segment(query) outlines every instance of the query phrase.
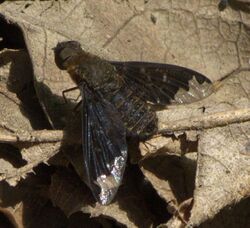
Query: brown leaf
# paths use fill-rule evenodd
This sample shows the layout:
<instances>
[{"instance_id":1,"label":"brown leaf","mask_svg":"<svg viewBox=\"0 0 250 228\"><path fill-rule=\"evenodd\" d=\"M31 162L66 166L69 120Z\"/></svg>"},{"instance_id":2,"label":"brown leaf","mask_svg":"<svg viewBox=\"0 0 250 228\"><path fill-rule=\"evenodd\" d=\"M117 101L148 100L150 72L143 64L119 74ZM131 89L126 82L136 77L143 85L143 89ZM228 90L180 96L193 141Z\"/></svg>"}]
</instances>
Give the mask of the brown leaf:
<instances>
[{"instance_id":1,"label":"brown leaf","mask_svg":"<svg viewBox=\"0 0 250 228\"><path fill-rule=\"evenodd\" d=\"M166 201L172 200L180 203L175 205L177 209L183 200L194 197L194 206L192 210L190 223L199 224L216 215L224 207L238 201L242 198L248 196L248 158L249 144L246 140L248 136L245 129L249 121L241 124L237 123L237 118L242 122L242 110L247 113L249 106L249 28L249 18L246 11L228 7L222 13L218 9L218 1L160 1L115 1L111 0L97 1L85 0L87 1L62 1L53 3L46 1L36 1L27 6L25 1L19 2L5 1L1 6L0 12L4 15L7 20L17 23L21 27L32 62L35 79L35 85L37 96L53 127L62 129L65 125L75 101L65 105L61 95L62 90L69 88L73 85L67 74L58 70L54 63L52 48L61 40L79 40L85 49L93 53L111 60L139 60L157 62L165 62L189 67L202 73L214 81L235 74L230 80L222 83L216 93L203 101L185 106L173 107L157 112L159 120L159 128L179 138L189 129L199 122L192 134L186 133L186 141L192 141L199 145L198 150L197 172L195 190L194 185L195 153L187 154L182 158L177 155L164 154L172 150L169 138L156 143L157 151L150 147L149 152L141 154L147 156L153 152L156 157L149 157L142 161L142 169L157 191ZM180 150L181 154L187 151L180 139L176 143L182 145L174 147L175 152ZM172 220L172 227L177 227L184 224L176 217ZM131 224L122 210L124 224ZM210 147L220 139L221 147ZM218 197L216 193L221 194L222 202L211 199ZM159 153L158 149L165 143L169 144ZM77 93L69 94L69 98L77 98ZM241 134L236 133L243 131L246 137L243 141ZM229 177L234 178L234 184L228 183ZM223 119L222 126L215 121ZM178 123L181 127L177 132L175 127ZM212 168L217 168L222 171L219 174ZM206 210L200 208L205 201ZM201 134L201 141L194 139ZM199 187L198 183L211 188ZM102 207L94 212L103 212ZM227 149L232 159L228 159ZM239 170L240 178L235 177ZM227 126L228 117L231 125ZM185 183L185 176L190 180ZM246 169L240 167L241 162ZM220 181L222 186L218 187Z\"/></svg>"},{"instance_id":2,"label":"brown leaf","mask_svg":"<svg viewBox=\"0 0 250 228\"><path fill-rule=\"evenodd\" d=\"M124 185L120 187L120 189L118 193L115 201L109 205L103 206L95 202L92 195L90 191L74 174L69 172L65 170L59 170L52 178L52 184L50 190L51 199L55 205L59 207L64 211L67 216L69 216L75 212L80 211L87 213L91 215L91 217L96 217L102 215L109 218L114 219L118 222L125 225L129 227L149 227L152 222L152 216L149 212L143 201L141 196L137 192L134 185L131 181L125 181Z\"/></svg>"},{"instance_id":3,"label":"brown leaf","mask_svg":"<svg viewBox=\"0 0 250 228\"><path fill-rule=\"evenodd\" d=\"M26 94L22 92L27 84L29 84L32 78L28 55L25 51L4 50L0 53L0 57L2 65L1 72L3 80L0 84L0 95L1 115L0 128L1 134L8 135L8 133L17 133L21 135L28 131L33 130L33 126L37 126L43 122L41 116L41 114L30 110L31 108L28 103L22 103L25 99ZM47 162L49 158L58 152L60 147L60 143L47 143L39 145L33 144L22 144L20 143L15 145L20 151L14 149L2 151L2 155L6 158L0 160L1 166L0 180L4 180L14 187L20 179L25 178L27 174L33 172L33 168L42 162ZM11 163L10 160L14 153L16 157L20 156L19 160L23 159L24 163L18 167L15 167L17 161ZM15 91L13 93L9 90ZM34 109L36 106L32 106Z\"/></svg>"},{"instance_id":4,"label":"brown leaf","mask_svg":"<svg viewBox=\"0 0 250 228\"><path fill-rule=\"evenodd\" d=\"M205 131L201 136L199 147L196 183L196 188L194 194L194 205L190 222L197 225L209 219L218 214L221 209L229 205L232 205L244 198L249 197L250 193L250 171L249 167L250 161L250 157L246 147L249 145L250 123L244 123L242 124L236 124L221 128L218 128Z\"/></svg>"},{"instance_id":5,"label":"brown leaf","mask_svg":"<svg viewBox=\"0 0 250 228\"><path fill-rule=\"evenodd\" d=\"M250 183L249 166L250 159L249 154L249 144L250 140L249 125L249 121L244 123L227 124L227 126L221 127L210 126L210 129L196 132L199 136L198 147L198 155L194 194L194 204L191 213L189 224L196 226L212 219L215 215L219 214L222 209L231 206L249 196ZM207 111L211 115L229 110L243 110L250 107L249 95L250 89L248 77L249 73L244 71L226 81L218 91L202 102L205 108L204 117ZM184 112L186 116L190 116L190 120L193 118L194 108L196 104L180 108ZM149 178L158 192L161 186L166 182L171 184L171 178L167 177L165 181L161 180L155 184L155 181ZM160 166L156 164L157 170L153 165L153 161L149 161L153 167L150 172L156 173ZM178 223L179 218L175 217L174 221L169 221L169 225ZM186 174L190 173L190 170L187 170ZM168 195L167 200L172 199ZM165 160L160 159L161 163ZM224 213L228 213L226 209ZM171 119L173 121L179 121Z\"/></svg>"}]
</instances>

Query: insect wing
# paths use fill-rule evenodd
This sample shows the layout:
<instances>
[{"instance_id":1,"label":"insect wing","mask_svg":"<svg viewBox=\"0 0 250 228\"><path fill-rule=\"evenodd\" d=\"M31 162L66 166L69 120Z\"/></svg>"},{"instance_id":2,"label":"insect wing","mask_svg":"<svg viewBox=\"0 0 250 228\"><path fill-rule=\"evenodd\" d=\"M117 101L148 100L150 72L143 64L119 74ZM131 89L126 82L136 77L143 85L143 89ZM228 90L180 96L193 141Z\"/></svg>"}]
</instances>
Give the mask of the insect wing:
<instances>
[{"instance_id":1,"label":"insect wing","mask_svg":"<svg viewBox=\"0 0 250 228\"><path fill-rule=\"evenodd\" d=\"M84 165L84 169L86 176L86 182L92 191L95 198L102 204L107 204L111 202L115 195L121 182L126 164L127 156L126 131L124 126L117 111L112 104L107 101L97 94L92 91L86 86L82 88L83 102L83 145Z\"/></svg>"},{"instance_id":2,"label":"insect wing","mask_svg":"<svg viewBox=\"0 0 250 228\"><path fill-rule=\"evenodd\" d=\"M209 95L213 92L213 87L210 80L203 75L197 72L190 69L174 65L145 62L111 62L116 68L119 74L123 75L127 84L131 87L131 89L135 90L141 98L154 104L164 105L174 103L191 103L201 99Z\"/></svg>"}]
</instances>

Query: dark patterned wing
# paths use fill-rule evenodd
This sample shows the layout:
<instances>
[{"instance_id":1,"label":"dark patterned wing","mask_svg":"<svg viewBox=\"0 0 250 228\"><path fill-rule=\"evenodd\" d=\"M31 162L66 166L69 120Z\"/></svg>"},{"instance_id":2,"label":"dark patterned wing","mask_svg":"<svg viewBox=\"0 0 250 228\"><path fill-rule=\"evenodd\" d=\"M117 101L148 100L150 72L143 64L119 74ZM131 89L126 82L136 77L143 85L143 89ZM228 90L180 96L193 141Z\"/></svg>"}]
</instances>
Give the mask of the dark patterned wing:
<instances>
[{"instance_id":1,"label":"dark patterned wing","mask_svg":"<svg viewBox=\"0 0 250 228\"><path fill-rule=\"evenodd\" d=\"M83 146L85 181L92 191L95 198L102 204L107 204L111 202L115 195L121 182L126 164L127 156L126 131L124 126L116 109L107 101L98 94L93 92L86 86L82 87L83 107L83 128Z\"/></svg>"},{"instance_id":2,"label":"dark patterned wing","mask_svg":"<svg viewBox=\"0 0 250 228\"><path fill-rule=\"evenodd\" d=\"M154 104L164 105L174 103L191 103L201 99L209 95L213 92L213 87L210 80L203 75L197 72L190 69L174 65L144 62L111 62L116 68L119 74L123 75L127 84L139 94L143 99L148 101Z\"/></svg>"}]
</instances>

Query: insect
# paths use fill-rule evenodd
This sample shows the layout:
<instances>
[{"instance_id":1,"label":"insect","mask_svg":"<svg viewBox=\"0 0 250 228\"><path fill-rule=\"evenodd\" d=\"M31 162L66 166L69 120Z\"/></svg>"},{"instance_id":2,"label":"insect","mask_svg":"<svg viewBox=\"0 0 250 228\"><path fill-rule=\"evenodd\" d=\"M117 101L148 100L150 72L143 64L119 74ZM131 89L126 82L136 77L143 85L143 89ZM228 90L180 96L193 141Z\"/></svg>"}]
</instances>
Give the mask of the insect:
<instances>
[{"instance_id":1,"label":"insect","mask_svg":"<svg viewBox=\"0 0 250 228\"><path fill-rule=\"evenodd\" d=\"M229 3L228 4L228 0L220 0L219 4L218 5L219 10L222 11L227 7Z\"/></svg>"},{"instance_id":2,"label":"insect","mask_svg":"<svg viewBox=\"0 0 250 228\"><path fill-rule=\"evenodd\" d=\"M110 62L82 50L80 43L75 41L65 41L57 44L54 49L56 65L62 70L66 70L81 92L82 100L82 144L84 160L83 168L86 175L86 183L89 187L97 201L103 204L109 204L114 197L122 180L127 158L127 146L126 137L152 135L157 132L157 118L155 113L152 109L153 104L163 105L174 103L189 103L207 96L211 93L211 81L201 74L189 69L173 65L142 62Z\"/></svg>"},{"instance_id":3,"label":"insect","mask_svg":"<svg viewBox=\"0 0 250 228\"><path fill-rule=\"evenodd\" d=\"M220 0L219 4L218 5L219 10L222 11L224 10L229 6L233 9L235 10L244 12L249 13L250 11L250 5L249 1L245 1L231 0Z\"/></svg>"}]
</instances>

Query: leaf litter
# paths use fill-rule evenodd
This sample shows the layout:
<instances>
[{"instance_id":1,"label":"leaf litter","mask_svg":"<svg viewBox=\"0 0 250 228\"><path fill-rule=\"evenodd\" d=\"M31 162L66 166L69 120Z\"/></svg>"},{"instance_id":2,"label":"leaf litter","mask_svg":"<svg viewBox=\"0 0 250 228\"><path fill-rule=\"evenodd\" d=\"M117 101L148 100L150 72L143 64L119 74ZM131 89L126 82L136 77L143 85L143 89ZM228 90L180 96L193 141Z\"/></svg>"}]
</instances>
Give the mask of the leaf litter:
<instances>
[{"instance_id":1,"label":"leaf litter","mask_svg":"<svg viewBox=\"0 0 250 228\"><path fill-rule=\"evenodd\" d=\"M129 227L147 227L159 225L169 227L180 227L184 225L209 227L209 224L218 225L235 207L235 214L226 218L233 224L237 224L237 210L249 210L249 188L250 181L249 162L249 122L231 120L239 118L249 109L249 93L250 89L249 76L249 21L246 12L240 12L229 7L220 12L217 7L218 1L211 1L207 4L195 1L173 3L158 1L150 1L145 4L139 1L132 3L107 0L97 6L94 2L63 1L50 7L48 2L33 2L28 6L23 2L6 2L0 5L0 12L6 23L14 23L21 28L25 41L26 51L6 49L1 51L1 117L1 134L5 137L16 133L20 134L34 130L54 128L63 129L69 122L77 128L79 124L74 118L68 119L75 102L65 104L60 93L73 85L66 75L58 70L54 63L52 48L61 40L79 40L87 50L111 60L139 60L171 63L188 67L207 75L213 81L230 76L217 85L213 94L204 100L189 105L169 107L157 112L159 120L159 128L165 132L163 136L154 138L140 146L140 154L132 161L139 164L140 169L135 168L140 180L132 178L133 172L127 174L115 201L106 207L94 203L89 191L81 181L81 152L79 148L80 142L73 146L64 146L62 142L47 143L43 142L33 144L16 142L3 151L7 151L1 157L1 171L0 178L12 186L10 191L3 190L11 188L1 181L1 188L5 194L1 194L1 206L8 209L20 226L26 224L19 215L29 211L25 208L27 195L23 195L14 203L7 200L14 193L25 187L27 191L40 199L42 203L34 210L40 211L41 218L46 213L41 208L52 208L50 201L68 216L68 220L58 211L50 212L55 216L62 216L66 224L77 211L100 217L99 224L113 224L111 220L117 221L116 226L123 224ZM30 82L34 83L35 92L28 91L26 95L37 98L42 108L31 112L27 101L20 97L18 92L23 91L24 85L11 90L7 85L13 80L19 80L27 86ZM150 208L151 204L139 190L146 183L152 187L149 199L159 196L161 204L166 206L165 221ZM218 114L216 120L223 119L222 124L210 119L205 122L201 120L208 115ZM33 177L42 188L37 191L29 187ZM42 181L48 178L38 174L44 170L51 175L51 183ZM18 151L19 164L13 163L13 154L8 151ZM243 213L241 225L250 223L248 217ZM30 72L24 72L16 66L30 66ZM189 121L188 127L173 130L177 122L183 127ZM68 130L67 134L76 134L80 140L79 131ZM202 124L192 129L192 124L201 121ZM153 12L157 23L152 23L151 18ZM38 165L49 161L50 166ZM29 174L35 170L37 176ZM70 94L74 99L78 94ZM49 121L44 118L43 111ZM117 15L122 15L117 21ZM84 217L81 222L88 220ZM10 62L5 60L11 57ZM20 84L11 82L16 86ZM128 165L128 169L134 170ZM29 63L23 60L28 59Z\"/></svg>"}]
</instances>

